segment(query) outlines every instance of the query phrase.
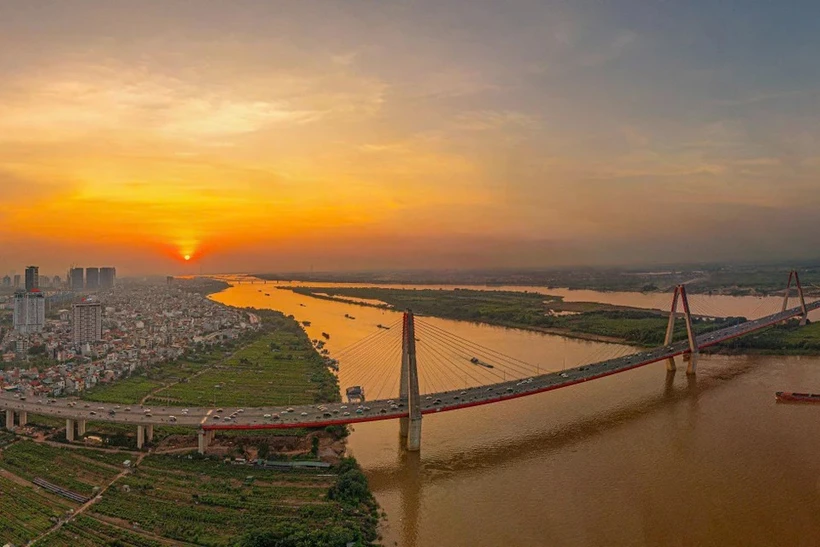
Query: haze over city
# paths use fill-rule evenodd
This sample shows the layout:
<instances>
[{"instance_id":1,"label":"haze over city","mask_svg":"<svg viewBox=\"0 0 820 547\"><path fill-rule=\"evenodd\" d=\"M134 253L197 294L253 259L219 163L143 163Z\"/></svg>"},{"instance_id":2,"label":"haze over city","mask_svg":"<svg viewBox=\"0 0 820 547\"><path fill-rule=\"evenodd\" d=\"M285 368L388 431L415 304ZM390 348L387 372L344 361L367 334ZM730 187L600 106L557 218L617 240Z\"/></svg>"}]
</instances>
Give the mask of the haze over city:
<instances>
[{"instance_id":1,"label":"haze over city","mask_svg":"<svg viewBox=\"0 0 820 547\"><path fill-rule=\"evenodd\" d=\"M92 263L116 263L123 274L199 271L260 271L443 267L516 267L804 257L820 226L818 182L818 6L807 2L788 10L777 3L621 2L602 5L540 1L480 2L163 2L139 3L117 1L5 2L0 3L0 239L2 260L60 273L79 257Z\"/></svg>"}]
</instances>

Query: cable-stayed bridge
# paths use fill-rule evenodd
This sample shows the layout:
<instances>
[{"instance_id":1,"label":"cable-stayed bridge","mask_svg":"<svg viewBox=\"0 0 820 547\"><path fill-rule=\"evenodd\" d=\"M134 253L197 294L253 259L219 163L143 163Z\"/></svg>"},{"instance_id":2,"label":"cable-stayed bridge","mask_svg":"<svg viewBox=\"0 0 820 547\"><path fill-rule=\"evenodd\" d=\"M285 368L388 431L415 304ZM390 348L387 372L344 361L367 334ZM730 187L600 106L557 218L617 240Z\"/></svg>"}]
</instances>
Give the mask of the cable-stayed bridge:
<instances>
[{"instance_id":1,"label":"cable-stayed bridge","mask_svg":"<svg viewBox=\"0 0 820 547\"><path fill-rule=\"evenodd\" d=\"M14 428L16 414L20 425L25 425L28 412L66 418L66 438L73 440L76 433L83 436L88 420L133 424L137 426L138 447L153 439L153 426L171 424L199 429L199 450L203 453L217 430L310 428L398 419L409 450L420 449L422 416L501 402L583 383L663 361L669 370L675 370L674 357L682 355L688 363L687 373L696 374L699 350L796 318L805 326L809 312L820 309L820 300L806 304L796 272L791 272L783 301L776 310L760 309L761 317L696 334L692 316L720 317L719 310L691 307L684 285L675 286L664 345L639 352L625 346L604 344L583 364L567 367L534 365L444 330L431 320L416 317L409 310L393 325L381 326L373 333L338 353L337 358L350 398L347 402L287 407L225 408L191 408L184 414L177 408L153 408L150 413L122 404L114 415L98 412L98 403L79 403L61 400L51 403L35 400L23 400L8 393L0 394L0 409L6 410L6 428ZM681 318L686 326L686 340L673 341L676 320ZM799 306L788 308L792 278L796 283Z\"/></svg>"}]
</instances>

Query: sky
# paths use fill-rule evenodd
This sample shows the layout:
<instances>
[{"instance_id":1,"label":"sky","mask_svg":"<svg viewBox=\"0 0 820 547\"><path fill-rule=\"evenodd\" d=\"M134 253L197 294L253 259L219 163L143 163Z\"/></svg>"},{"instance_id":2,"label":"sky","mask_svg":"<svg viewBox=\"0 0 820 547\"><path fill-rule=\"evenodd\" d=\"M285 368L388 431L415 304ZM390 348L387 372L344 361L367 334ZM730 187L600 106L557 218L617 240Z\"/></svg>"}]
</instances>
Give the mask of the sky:
<instances>
[{"instance_id":1,"label":"sky","mask_svg":"<svg viewBox=\"0 0 820 547\"><path fill-rule=\"evenodd\" d=\"M813 258L820 254L820 6L817 2L461 0L414 1L360 0L277 2L266 1L0 0L0 273L39 263L42 272L62 273L69 266L116 265L121 274L204 272L526 267Z\"/></svg>"}]
</instances>

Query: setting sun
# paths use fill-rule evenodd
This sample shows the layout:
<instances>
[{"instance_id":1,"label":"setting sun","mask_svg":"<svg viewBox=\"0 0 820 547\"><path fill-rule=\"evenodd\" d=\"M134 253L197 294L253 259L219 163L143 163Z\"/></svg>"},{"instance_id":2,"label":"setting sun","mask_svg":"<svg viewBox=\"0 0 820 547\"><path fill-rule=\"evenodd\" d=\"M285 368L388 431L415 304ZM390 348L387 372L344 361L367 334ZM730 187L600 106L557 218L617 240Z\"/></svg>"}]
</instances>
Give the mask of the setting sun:
<instances>
[{"instance_id":1,"label":"setting sun","mask_svg":"<svg viewBox=\"0 0 820 547\"><path fill-rule=\"evenodd\" d=\"M185 261L190 261L191 257L192 256L187 254L183 256Z\"/></svg>"}]
</instances>

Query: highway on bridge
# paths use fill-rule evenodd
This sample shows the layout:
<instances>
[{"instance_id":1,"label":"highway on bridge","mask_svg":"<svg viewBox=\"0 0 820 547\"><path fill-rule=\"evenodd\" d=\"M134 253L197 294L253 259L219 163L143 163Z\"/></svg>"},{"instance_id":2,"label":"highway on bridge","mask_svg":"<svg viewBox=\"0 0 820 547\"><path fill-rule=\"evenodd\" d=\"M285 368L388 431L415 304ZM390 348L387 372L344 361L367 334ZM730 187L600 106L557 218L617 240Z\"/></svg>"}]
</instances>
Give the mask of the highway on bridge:
<instances>
[{"instance_id":1,"label":"highway on bridge","mask_svg":"<svg viewBox=\"0 0 820 547\"><path fill-rule=\"evenodd\" d=\"M67 398L51 399L22 396L18 393L4 392L0 395L0 409L75 420L142 425L178 425L207 430L280 429L322 427L394 419L408 416L407 402L396 400L375 400L362 403L331 403L286 407L220 408L148 406L121 404L105 404ZM452 391L423 394L421 401L421 414L443 412L504 401L570 386L627 371L689 352L688 340L614 359L521 379ZM796 307L783 312L697 336L697 348L704 348L762 329L802 314L802 308ZM809 312L820 308L820 301L805 304Z\"/></svg>"}]
</instances>

